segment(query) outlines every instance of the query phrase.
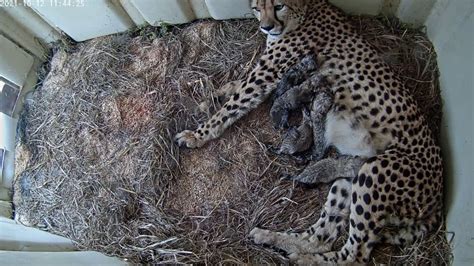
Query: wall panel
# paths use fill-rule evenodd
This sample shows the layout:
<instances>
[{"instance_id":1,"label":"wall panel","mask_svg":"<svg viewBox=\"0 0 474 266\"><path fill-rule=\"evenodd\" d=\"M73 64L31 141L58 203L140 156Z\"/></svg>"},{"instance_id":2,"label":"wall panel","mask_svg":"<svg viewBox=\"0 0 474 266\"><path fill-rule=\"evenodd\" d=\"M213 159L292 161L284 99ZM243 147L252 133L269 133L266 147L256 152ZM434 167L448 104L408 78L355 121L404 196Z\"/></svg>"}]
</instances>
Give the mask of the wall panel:
<instances>
[{"instance_id":1,"label":"wall panel","mask_svg":"<svg viewBox=\"0 0 474 266\"><path fill-rule=\"evenodd\" d=\"M23 85L32 66L34 61L33 57L11 41L4 36L0 34L0 76L1 76L21 87Z\"/></svg>"},{"instance_id":2,"label":"wall panel","mask_svg":"<svg viewBox=\"0 0 474 266\"><path fill-rule=\"evenodd\" d=\"M440 82L443 101L443 120L442 133L443 155L445 163L445 178L446 190L445 199L447 215L447 230L454 233L454 265L474 265L474 229L473 225L474 217L474 183L473 179L474 167L474 62L474 2L470 0L438 0L426 21L427 32L436 49L440 71Z\"/></svg>"},{"instance_id":3,"label":"wall panel","mask_svg":"<svg viewBox=\"0 0 474 266\"><path fill-rule=\"evenodd\" d=\"M34 4L32 7L39 15L51 24L64 32L77 41L82 41L101 36L122 32L127 30L135 25L128 15L116 6L113 2L106 0L96 0L92 1L85 1L83 6L79 5L73 6L60 6L52 5L48 3L44 4Z\"/></svg>"},{"instance_id":4,"label":"wall panel","mask_svg":"<svg viewBox=\"0 0 474 266\"><path fill-rule=\"evenodd\" d=\"M180 24L192 21L196 18L192 8L188 0L130 0L133 4L142 15L148 23L155 26L159 26L163 23L176 24Z\"/></svg>"}]
</instances>

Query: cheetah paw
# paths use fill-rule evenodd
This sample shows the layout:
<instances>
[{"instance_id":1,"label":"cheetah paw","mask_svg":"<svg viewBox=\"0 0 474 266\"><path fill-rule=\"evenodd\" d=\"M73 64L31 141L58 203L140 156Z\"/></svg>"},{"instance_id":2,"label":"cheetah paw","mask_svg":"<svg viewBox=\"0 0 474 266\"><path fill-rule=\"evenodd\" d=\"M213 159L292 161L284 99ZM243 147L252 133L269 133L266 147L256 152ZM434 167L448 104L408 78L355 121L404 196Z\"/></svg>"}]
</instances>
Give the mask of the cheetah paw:
<instances>
[{"instance_id":1,"label":"cheetah paw","mask_svg":"<svg viewBox=\"0 0 474 266\"><path fill-rule=\"evenodd\" d=\"M297 265L314 265L315 263L315 261L313 260L311 255L307 254L303 254L295 252L296 253L292 253L288 256L289 260Z\"/></svg>"},{"instance_id":2,"label":"cheetah paw","mask_svg":"<svg viewBox=\"0 0 474 266\"><path fill-rule=\"evenodd\" d=\"M198 148L204 145L204 142L200 140L195 132L189 130L185 130L175 136L175 142L181 147L194 148Z\"/></svg>"},{"instance_id":3,"label":"cheetah paw","mask_svg":"<svg viewBox=\"0 0 474 266\"><path fill-rule=\"evenodd\" d=\"M275 238L271 231L258 228L254 228L250 233L249 235L252 239L255 244L272 244L275 240Z\"/></svg>"}]
</instances>

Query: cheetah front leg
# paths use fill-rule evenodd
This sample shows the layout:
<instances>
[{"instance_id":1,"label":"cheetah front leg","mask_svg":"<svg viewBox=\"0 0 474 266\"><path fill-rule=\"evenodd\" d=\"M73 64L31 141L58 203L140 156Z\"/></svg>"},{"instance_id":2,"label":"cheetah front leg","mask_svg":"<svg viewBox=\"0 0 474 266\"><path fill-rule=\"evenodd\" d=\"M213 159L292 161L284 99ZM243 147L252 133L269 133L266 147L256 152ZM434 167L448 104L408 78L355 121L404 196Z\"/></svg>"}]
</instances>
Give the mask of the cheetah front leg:
<instances>
[{"instance_id":1,"label":"cheetah front leg","mask_svg":"<svg viewBox=\"0 0 474 266\"><path fill-rule=\"evenodd\" d=\"M186 130L176 135L175 140L180 146L184 146L190 148L196 148L201 147L210 140L218 138L229 126L265 101L274 90L281 76L288 70L289 66L295 64L298 59L298 53L287 49L278 53L279 58L272 54L273 51L279 49L279 47L268 47L257 66L250 74L246 80L238 84L229 99L217 113L212 116L210 120L205 123L200 125L195 131ZM287 58L285 64L280 63L280 58Z\"/></svg>"},{"instance_id":2,"label":"cheetah front leg","mask_svg":"<svg viewBox=\"0 0 474 266\"><path fill-rule=\"evenodd\" d=\"M269 95L273 91L275 82L278 78L276 72L256 68L252 73L247 81L241 83L237 88L235 92L217 113L213 115L211 119L205 123L200 125L195 131L186 130L176 135L175 140L179 146L184 146L188 148L197 148L201 147L209 141L217 138L231 125L236 121L261 104Z\"/></svg>"},{"instance_id":3,"label":"cheetah front leg","mask_svg":"<svg viewBox=\"0 0 474 266\"><path fill-rule=\"evenodd\" d=\"M206 100L200 103L199 106L199 110L202 112L209 112L209 111L213 105L214 102L218 102L221 103L225 101L234 94L235 94L238 89L242 84L245 81L241 80L235 80L237 81L232 81L227 83L215 92L213 96L212 100Z\"/></svg>"}]
</instances>

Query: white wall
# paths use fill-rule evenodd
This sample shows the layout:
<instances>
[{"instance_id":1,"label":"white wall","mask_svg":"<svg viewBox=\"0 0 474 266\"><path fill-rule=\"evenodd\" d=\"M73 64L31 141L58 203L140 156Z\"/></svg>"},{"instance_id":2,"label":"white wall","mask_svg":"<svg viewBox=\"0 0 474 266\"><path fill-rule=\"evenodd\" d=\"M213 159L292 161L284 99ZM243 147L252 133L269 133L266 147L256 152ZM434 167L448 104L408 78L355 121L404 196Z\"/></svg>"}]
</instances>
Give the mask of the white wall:
<instances>
[{"instance_id":1,"label":"white wall","mask_svg":"<svg viewBox=\"0 0 474 266\"><path fill-rule=\"evenodd\" d=\"M40 41L42 37L44 37L43 33L33 33L31 29L23 27L26 24L21 12L12 12L12 8L0 7L0 34L4 37L15 43L16 45L20 47L33 56L42 59L46 59L46 49L42 46L45 44ZM35 23L35 18L38 18L32 16L31 22ZM15 7L14 10L20 10ZM40 28L38 24L38 28L33 28L34 29ZM18 16L11 16L15 14ZM19 22L24 22L23 24Z\"/></svg>"},{"instance_id":2,"label":"white wall","mask_svg":"<svg viewBox=\"0 0 474 266\"><path fill-rule=\"evenodd\" d=\"M404 22L416 25L423 25L430 14L431 14L433 7L438 0L400 0L399 7L397 12L397 16Z\"/></svg>"},{"instance_id":3,"label":"white wall","mask_svg":"<svg viewBox=\"0 0 474 266\"><path fill-rule=\"evenodd\" d=\"M347 12L354 14L365 14L376 15L380 13L384 4L384 2L389 2L389 0L350 0L352 1L344 0L330 0L330 2L339 7Z\"/></svg>"},{"instance_id":4,"label":"white wall","mask_svg":"<svg viewBox=\"0 0 474 266\"><path fill-rule=\"evenodd\" d=\"M428 34L436 49L441 76L440 80L444 105L444 117L442 131L443 150L446 169L446 199L447 223L448 231L455 232L454 245L454 265L474 265L474 213L473 209L474 199L474 146L473 142L474 130L473 110L474 96L474 0L438 0L426 21Z\"/></svg>"},{"instance_id":5,"label":"white wall","mask_svg":"<svg viewBox=\"0 0 474 266\"><path fill-rule=\"evenodd\" d=\"M96 0L92 1L84 1L84 5L77 4L72 6L61 6L48 4L33 1L32 9L48 22L52 26L61 30L77 41L83 41L89 39L119 32L125 31L135 26L135 24L118 2L106 0ZM70 1L73 3L80 3L77 1Z\"/></svg>"},{"instance_id":6,"label":"white wall","mask_svg":"<svg viewBox=\"0 0 474 266\"><path fill-rule=\"evenodd\" d=\"M29 266L33 265L38 266L86 266L90 265L99 266L122 266L133 265L124 261L118 260L120 259L105 256L97 252L88 251L78 252L80 251L72 252L36 252L14 251L0 251L0 260L4 265L25 266Z\"/></svg>"},{"instance_id":7,"label":"white wall","mask_svg":"<svg viewBox=\"0 0 474 266\"><path fill-rule=\"evenodd\" d=\"M78 252L71 241L63 237L58 236L33 228L23 226L12 220L0 217L0 261L2 265L13 265L17 266L28 265L106 265L124 266L129 264L117 258L108 257L98 252Z\"/></svg>"}]
</instances>

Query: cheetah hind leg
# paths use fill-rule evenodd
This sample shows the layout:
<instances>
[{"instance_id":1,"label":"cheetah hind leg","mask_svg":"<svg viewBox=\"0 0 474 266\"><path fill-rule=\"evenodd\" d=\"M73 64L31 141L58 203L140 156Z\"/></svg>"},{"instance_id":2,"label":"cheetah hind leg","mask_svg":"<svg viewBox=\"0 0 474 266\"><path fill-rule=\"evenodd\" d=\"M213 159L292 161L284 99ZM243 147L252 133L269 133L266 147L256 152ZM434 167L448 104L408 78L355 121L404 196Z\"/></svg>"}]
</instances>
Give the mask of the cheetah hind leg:
<instances>
[{"instance_id":1,"label":"cheetah hind leg","mask_svg":"<svg viewBox=\"0 0 474 266\"><path fill-rule=\"evenodd\" d=\"M250 232L249 236L255 244L262 245L267 245L271 247L285 252L289 254L302 251L308 248L304 248L311 244L308 240L310 236L307 232L301 233L294 233L276 232L268 230L263 229L256 227Z\"/></svg>"},{"instance_id":2,"label":"cheetah hind leg","mask_svg":"<svg viewBox=\"0 0 474 266\"><path fill-rule=\"evenodd\" d=\"M364 223L366 220L363 215L359 215L356 211L354 205L356 204L351 204L350 212L348 220L350 219L349 236L344 246L338 251L322 252L318 251L314 252L305 252L293 253L289 255L289 259L301 265L344 265L348 264L353 265L364 265L368 264L371 252L373 250L374 246L379 240L377 233L384 225L383 221L379 221L375 222L372 220L368 223L372 223L376 224L375 229L369 229ZM359 186L354 189L358 190Z\"/></svg>"},{"instance_id":3,"label":"cheetah hind leg","mask_svg":"<svg viewBox=\"0 0 474 266\"><path fill-rule=\"evenodd\" d=\"M389 244L401 246L405 246L411 244L424 237L429 232L433 230L435 226L439 225L439 223L442 219L442 209L439 209L434 216L432 215L425 219L421 220L413 220L409 223L404 223L403 225L395 224L396 230L388 231L390 230L382 230L382 236L380 240L381 242Z\"/></svg>"},{"instance_id":4,"label":"cheetah hind leg","mask_svg":"<svg viewBox=\"0 0 474 266\"><path fill-rule=\"evenodd\" d=\"M265 244L286 252L289 254L296 253L303 254L327 252L331 249L334 243L343 229L344 231L348 220L350 205L350 199L351 181L344 179L339 179L332 186L323 210L321 212L319 220L307 230L301 233L287 233L275 232L258 228L254 228L250 233L250 236L256 244Z\"/></svg>"}]
</instances>

